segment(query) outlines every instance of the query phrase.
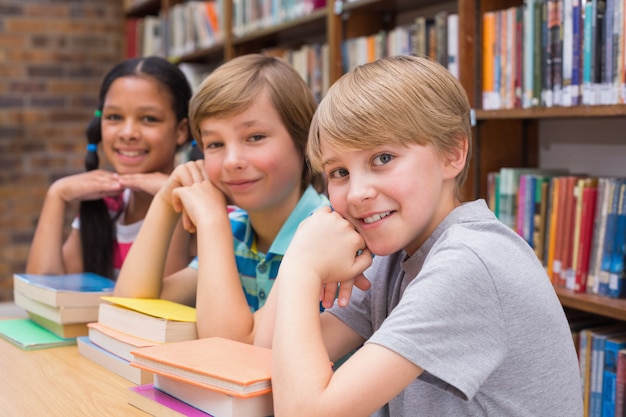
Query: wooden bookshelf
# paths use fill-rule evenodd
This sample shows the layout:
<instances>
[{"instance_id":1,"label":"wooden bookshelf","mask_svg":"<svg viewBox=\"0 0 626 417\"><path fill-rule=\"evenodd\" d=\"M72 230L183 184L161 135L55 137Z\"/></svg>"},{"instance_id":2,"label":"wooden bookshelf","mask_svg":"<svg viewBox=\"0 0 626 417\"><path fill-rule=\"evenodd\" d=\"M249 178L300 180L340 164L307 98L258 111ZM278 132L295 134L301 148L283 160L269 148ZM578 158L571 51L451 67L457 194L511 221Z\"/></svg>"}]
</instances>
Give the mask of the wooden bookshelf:
<instances>
[{"instance_id":1,"label":"wooden bookshelf","mask_svg":"<svg viewBox=\"0 0 626 417\"><path fill-rule=\"evenodd\" d=\"M622 299L617 299L593 294L579 293L563 288L556 287L555 290L563 306L587 312L620 320L626 321L626 300Z\"/></svg>"},{"instance_id":2,"label":"wooden bookshelf","mask_svg":"<svg viewBox=\"0 0 626 417\"><path fill-rule=\"evenodd\" d=\"M292 46L319 40L328 42L329 63L328 76L332 84L342 75L342 42L347 39L373 34L380 30L389 30L401 21L422 14L431 18L434 11L453 8L459 15L459 55L460 79L474 108L477 123L473 133L473 155L466 185L463 191L463 199L469 200L486 196L487 174L503 167L537 167L539 163L539 122L543 120L584 118L589 119L621 118L626 116L626 104L567 107L558 106L503 110L481 110L482 94L482 16L484 12L497 10L523 5L523 0L455 0L443 2L434 0L361 0L355 1L327 0L327 6L306 16L238 36L232 34L232 3L224 0L224 26L226 31L223 45L193 52L180 57L181 62L206 62L218 63L246 53L261 51L265 48L287 45ZM626 321L626 300L615 299L589 294L580 294L557 287L556 292L563 306ZM128 10L126 16L132 17L155 12L155 8L165 11L181 0L158 1L154 0Z\"/></svg>"}]
</instances>

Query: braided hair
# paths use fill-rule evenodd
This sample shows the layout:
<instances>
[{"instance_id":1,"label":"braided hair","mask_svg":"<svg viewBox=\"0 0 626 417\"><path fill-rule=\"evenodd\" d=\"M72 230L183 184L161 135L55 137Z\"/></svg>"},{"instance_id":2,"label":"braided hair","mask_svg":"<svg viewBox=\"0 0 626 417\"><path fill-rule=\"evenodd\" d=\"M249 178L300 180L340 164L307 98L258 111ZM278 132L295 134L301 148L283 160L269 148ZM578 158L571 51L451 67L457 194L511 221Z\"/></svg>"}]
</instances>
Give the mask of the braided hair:
<instances>
[{"instance_id":1,"label":"braided hair","mask_svg":"<svg viewBox=\"0 0 626 417\"><path fill-rule=\"evenodd\" d=\"M144 57L125 60L113 67L105 76L100 90L98 107L86 128L87 146L87 154L85 160L85 168L88 172L99 168L99 160L97 148L102 139L101 124L102 109L109 89L115 80L122 77L135 76L148 76L159 82L169 91L172 98L172 107L179 122L188 117L188 104L192 94L192 90L183 72L174 64L161 57ZM83 267L85 272L93 272L114 279L113 257L115 237L115 223L121 212L115 216L111 216L103 198L97 200L81 201L79 209L80 224L80 234L82 246ZM191 132L188 138L188 142L192 141Z\"/></svg>"}]
</instances>

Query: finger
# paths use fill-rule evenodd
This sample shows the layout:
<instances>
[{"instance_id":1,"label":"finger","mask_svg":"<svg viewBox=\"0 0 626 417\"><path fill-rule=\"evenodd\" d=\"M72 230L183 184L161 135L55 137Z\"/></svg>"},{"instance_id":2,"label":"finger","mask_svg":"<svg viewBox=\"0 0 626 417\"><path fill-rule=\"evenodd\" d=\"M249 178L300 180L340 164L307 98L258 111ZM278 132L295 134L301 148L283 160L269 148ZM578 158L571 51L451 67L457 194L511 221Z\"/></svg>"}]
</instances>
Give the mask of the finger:
<instances>
[{"instance_id":1,"label":"finger","mask_svg":"<svg viewBox=\"0 0 626 417\"><path fill-rule=\"evenodd\" d=\"M365 291L371 287L371 283L370 282L363 274L360 274L354 278L354 286L355 286L361 290Z\"/></svg>"},{"instance_id":2,"label":"finger","mask_svg":"<svg viewBox=\"0 0 626 417\"><path fill-rule=\"evenodd\" d=\"M322 305L326 308L330 308L333 306L337 293L337 284L335 283L327 283L324 289L322 301Z\"/></svg>"},{"instance_id":3,"label":"finger","mask_svg":"<svg viewBox=\"0 0 626 417\"><path fill-rule=\"evenodd\" d=\"M342 281L339 288L338 295L338 305L342 307L347 306L351 297L352 289L354 284L354 280L348 280L346 281Z\"/></svg>"},{"instance_id":4,"label":"finger","mask_svg":"<svg viewBox=\"0 0 626 417\"><path fill-rule=\"evenodd\" d=\"M191 233L195 233L196 229L195 225L191 219L186 213L183 209L182 222L183 220L183 227L187 232Z\"/></svg>"}]
</instances>

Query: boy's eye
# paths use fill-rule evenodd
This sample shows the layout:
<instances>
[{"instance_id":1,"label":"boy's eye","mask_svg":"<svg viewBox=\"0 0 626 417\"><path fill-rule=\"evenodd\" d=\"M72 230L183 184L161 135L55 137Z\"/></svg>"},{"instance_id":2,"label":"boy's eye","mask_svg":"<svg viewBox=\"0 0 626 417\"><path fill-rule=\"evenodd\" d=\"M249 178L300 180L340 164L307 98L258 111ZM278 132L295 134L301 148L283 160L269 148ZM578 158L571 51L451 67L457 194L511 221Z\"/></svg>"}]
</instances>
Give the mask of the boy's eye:
<instances>
[{"instance_id":1,"label":"boy's eye","mask_svg":"<svg viewBox=\"0 0 626 417\"><path fill-rule=\"evenodd\" d=\"M347 170L342 168L332 170L328 173L328 177L331 179L337 179L345 177L349 174Z\"/></svg>"},{"instance_id":2,"label":"boy's eye","mask_svg":"<svg viewBox=\"0 0 626 417\"><path fill-rule=\"evenodd\" d=\"M374 165L383 165L388 163L394 158L393 155L387 153L383 153L375 157L373 161Z\"/></svg>"},{"instance_id":3,"label":"boy's eye","mask_svg":"<svg viewBox=\"0 0 626 417\"><path fill-rule=\"evenodd\" d=\"M207 143L206 144L205 149L216 149L222 146L222 144L218 142L209 142Z\"/></svg>"}]
</instances>

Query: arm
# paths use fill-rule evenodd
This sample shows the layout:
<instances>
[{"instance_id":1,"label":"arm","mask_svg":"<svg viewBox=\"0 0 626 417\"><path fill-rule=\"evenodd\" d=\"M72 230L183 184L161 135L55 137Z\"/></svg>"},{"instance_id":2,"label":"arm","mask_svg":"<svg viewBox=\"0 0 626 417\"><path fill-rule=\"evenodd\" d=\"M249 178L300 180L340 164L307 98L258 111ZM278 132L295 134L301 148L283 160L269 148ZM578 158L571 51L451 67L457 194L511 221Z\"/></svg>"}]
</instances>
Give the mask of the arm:
<instances>
[{"instance_id":1,"label":"arm","mask_svg":"<svg viewBox=\"0 0 626 417\"><path fill-rule=\"evenodd\" d=\"M359 342L353 331L345 332L345 326L327 313L320 319L318 307L320 285L341 281L345 285L371 264L371 256L368 250L357 256L357 251L365 246L363 240L341 216L328 210L319 210L314 215L302 223L283 260L275 287L279 286L277 291L272 378L275 411L276 417L293 415L306 416L322 415L329 416L367 416L390 400L422 372L419 368L400 356L380 346L369 344L360 349L333 374L326 345L335 359L345 353L347 348ZM295 276L299 279L283 279ZM331 241L326 236L334 236Z\"/></svg>"},{"instance_id":2,"label":"arm","mask_svg":"<svg viewBox=\"0 0 626 417\"><path fill-rule=\"evenodd\" d=\"M251 343L253 335L253 317L241 286L234 253L232 232L227 210L226 197L209 180L177 191L176 195L193 229L197 230L198 272L197 293L196 297L197 323L199 337L219 336Z\"/></svg>"},{"instance_id":3,"label":"arm","mask_svg":"<svg viewBox=\"0 0 626 417\"><path fill-rule=\"evenodd\" d=\"M63 241L63 233L65 213L68 204L85 200L93 200L120 193L122 188L115 174L101 170L95 170L85 173L77 174L59 179L52 184L47 192L30 250L26 268L27 273L46 274L60 274L82 271L82 247L78 232L73 229L64 245Z\"/></svg>"},{"instance_id":4,"label":"arm","mask_svg":"<svg viewBox=\"0 0 626 417\"><path fill-rule=\"evenodd\" d=\"M172 199L174 191L179 188L204 180L205 176L202 160L181 165L175 169L161 189L156 194L151 204L140 231L127 256L118 277L114 292L115 296L150 298L163 298L182 303L189 304L195 294L195 271L189 268L185 268L164 278L164 273L169 250L176 229L181 217ZM185 283L179 286L175 284L179 280ZM180 230L175 233L184 233Z\"/></svg>"}]
</instances>

